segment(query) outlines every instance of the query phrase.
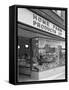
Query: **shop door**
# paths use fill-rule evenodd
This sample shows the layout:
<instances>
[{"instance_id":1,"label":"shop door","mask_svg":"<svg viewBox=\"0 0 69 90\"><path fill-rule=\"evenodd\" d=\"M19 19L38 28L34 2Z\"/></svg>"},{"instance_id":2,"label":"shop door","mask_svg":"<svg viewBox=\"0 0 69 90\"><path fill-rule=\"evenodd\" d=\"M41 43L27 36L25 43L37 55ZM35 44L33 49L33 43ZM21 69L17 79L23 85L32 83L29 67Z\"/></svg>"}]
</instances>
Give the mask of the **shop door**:
<instances>
[{"instance_id":1,"label":"shop door","mask_svg":"<svg viewBox=\"0 0 69 90\"><path fill-rule=\"evenodd\" d=\"M19 67L19 74L22 74L31 76L32 64L31 62L32 58L32 39L23 37L19 37L18 40L18 45L20 48L18 50L18 57L19 61L18 59Z\"/></svg>"}]
</instances>

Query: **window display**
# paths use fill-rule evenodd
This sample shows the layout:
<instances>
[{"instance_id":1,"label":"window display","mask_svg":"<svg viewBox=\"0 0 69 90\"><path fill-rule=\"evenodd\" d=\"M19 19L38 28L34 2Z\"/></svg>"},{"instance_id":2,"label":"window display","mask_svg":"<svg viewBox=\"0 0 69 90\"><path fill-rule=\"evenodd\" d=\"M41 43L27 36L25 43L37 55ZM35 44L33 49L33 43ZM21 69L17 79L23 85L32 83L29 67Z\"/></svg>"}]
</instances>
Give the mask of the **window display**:
<instances>
[{"instance_id":1,"label":"window display","mask_svg":"<svg viewBox=\"0 0 69 90\"><path fill-rule=\"evenodd\" d=\"M41 71L45 70L50 69L61 66L62 65L64 65L65 59L64 50L61 48L65 46L65 43L63 42L51 40L46 39L42 38L37 38L39 39L34 38L32 41L33 47L32 45L33 49L33 60L32 58L33 62L33 67L31 68L38 70L36 71Z\"/></svg>"}]
</instances>

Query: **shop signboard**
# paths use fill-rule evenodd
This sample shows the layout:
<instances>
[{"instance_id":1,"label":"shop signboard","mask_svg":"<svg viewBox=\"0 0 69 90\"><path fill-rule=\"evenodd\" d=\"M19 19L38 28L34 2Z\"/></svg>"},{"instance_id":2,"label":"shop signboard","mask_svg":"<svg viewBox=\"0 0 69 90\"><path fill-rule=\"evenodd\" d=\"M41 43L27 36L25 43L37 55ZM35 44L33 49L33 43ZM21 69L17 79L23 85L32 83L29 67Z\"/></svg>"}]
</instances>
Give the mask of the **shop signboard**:
<instances>
[{"instance_id":1,"label":"shop signboard","mask_svg":"<svg viewBox=\"0 0 69 90\"><path fill-rule=\"evenodd\" d=\"M65 31L61 28L52 23L44 18L40 16L25 8L18 8L18 21L31 26L38 29L42 30L46 32L48 32L61 37L64 38L65 38Z\"/></svg>"}]
</instances>

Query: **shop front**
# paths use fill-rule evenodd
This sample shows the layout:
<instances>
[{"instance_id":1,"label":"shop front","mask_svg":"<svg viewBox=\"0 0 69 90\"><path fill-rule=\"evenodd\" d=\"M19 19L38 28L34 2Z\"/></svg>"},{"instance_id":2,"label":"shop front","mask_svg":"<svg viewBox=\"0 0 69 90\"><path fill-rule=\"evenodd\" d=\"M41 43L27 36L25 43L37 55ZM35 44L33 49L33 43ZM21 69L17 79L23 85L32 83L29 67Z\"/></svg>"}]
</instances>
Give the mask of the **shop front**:
<instances>
[{"instance_id":1,"label":"shop front","mask_svg":"<svg viewBox=\"0 0 69 90\"><path fill-rule=\"evenodd\" d=\"M65 69L65 34L64 30L63 30L57 26L58 30L54 27L54 24L53 24L47 20L46 20L38 15L35 14L29 10L24 8L23 10L23 8L19 8L18 11L18 80L21 81L28 80L26 81L31 80L38 80L45 79L45 81L48 76L56 75L55 74L55 73L57 74L62 72L62 68L61 70L62 67L64 72Z\"/></svg>"}]
</instances>

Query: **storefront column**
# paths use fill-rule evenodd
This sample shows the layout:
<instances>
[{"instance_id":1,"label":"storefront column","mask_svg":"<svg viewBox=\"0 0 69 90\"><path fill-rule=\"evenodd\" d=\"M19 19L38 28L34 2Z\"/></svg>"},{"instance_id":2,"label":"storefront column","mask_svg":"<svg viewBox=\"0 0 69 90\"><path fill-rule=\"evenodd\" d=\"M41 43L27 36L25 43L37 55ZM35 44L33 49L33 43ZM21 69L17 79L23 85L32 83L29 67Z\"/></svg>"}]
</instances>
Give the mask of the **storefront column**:
<instances>
[{"instance_id":1,"label":"storefront column","mask_svg":"<svg viewBox=\"0 0 69 90\"><path fill-rule=\"evenodd\" d=\"M59 63L59 47L57 47L55 51L56 53L57 58L56 61L57 66Z\"/></svg>"},{"instance_id":2,"label":"storefront column","mask_svg":"<svg viewBox=\"0 0 69 90\"><path fill-rule=\"evenodd\" d=\"M32 59L33 55L32 46L32 37L30 40L30 71L32 71Z\"/></svg>"},{"instance_id":3,"label":"storefront column","mask_svg":"<svg viewBox=\"0 0 69 90\"><path fill-rule=\"evenodd\" d=\"M57 57L56 63L59 64L60 60L60 56L61 46L57 46L56 51L55 49Z\"/></svg>"}]
</instances>

